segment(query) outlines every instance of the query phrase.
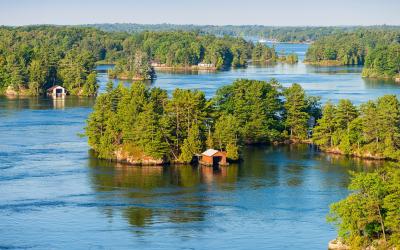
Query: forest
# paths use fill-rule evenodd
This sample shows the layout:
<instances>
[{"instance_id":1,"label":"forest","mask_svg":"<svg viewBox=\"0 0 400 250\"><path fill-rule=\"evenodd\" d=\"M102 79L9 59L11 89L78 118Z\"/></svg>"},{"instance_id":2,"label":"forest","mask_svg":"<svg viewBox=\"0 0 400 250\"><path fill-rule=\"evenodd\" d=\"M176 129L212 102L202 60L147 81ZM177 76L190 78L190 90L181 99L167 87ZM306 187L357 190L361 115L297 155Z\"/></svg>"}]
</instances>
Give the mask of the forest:
<instances>
[{"instance_id":1,"label":"forest","mask_svg":"<svg viewBox=\"0 0 400 250\"><path fill-rule=\"evenodd\" d=\"M374 101L369 101L357 107L350 100L344 99L340 100L336 105L329 102L325 104L322 110L322 117L317 121L317 125L313 131L313 142L322 149L331 152L368 158L400 160L400 103L395 95L385 95Z\"/></svg>"},{"instance_id":2,"label":"forest","mask_svg":"<svg viewBox=\"0 0 400 250\"><path fill-rule=\"evenodd\" d=\"M329 27L323 26L300 26L296 27L251 25L227 25L223 26L211 25L187 25L165 24L145 24L125 23L105 24L93 24L85 25L85 27L94 27L106 31L112 32L116 31L120 32L139 33L145 31L198 31L206 34L210 34L218 36L251 37L268 39L280 42L293 42L298 43L315 41L322 37L335 34L353 32L359 30L369 30L400 31L400 27L398 26L379 25L373 26L333 26Z\"/></svg>"},{"instance_id":3,"label":"forest","mask_svg":"<svg viewBox=\"0 0 400 250\"><path fill-rule=\"evenodd\" d=\"M56 85L61 85L65 87L70 94L91 96L96 94L98 86L96 81L95 62L105 58L107 50L111 50L115 49L115 44L105 33L89 28L50 27L46 26L33 26L29 27L12 28L6 27L0 28L0 93L30 95L36 95L43 94L47 88Z\"/></svg>"},{"instance_id":4,"label":"forest","mask_svg":"<svg viewBox=\"0 0 400 250\"><path fill-rule=\"evenodd\" d=\"M344 199L331 205L328 220L330 222L338 228L339 240L352 249L397 249L400 245L400 169L394 166L375 169L377 170L370 172L353 173L349 187L350 194Z\"/></svg>"},{"instance_id":5,"label":"forest","mask_svg":"<svg viewBox=\"0 0 400 250\"><path fill-rule=\"evenodd\" d=\"M98 97L92 113L87 122L86 133L89 144L97 153L100 158L115 159L122 155L130 158L131 163L142 164L144 159L152 159L154 163L162 164L169 163L188 163L192 161L194 155L200 153L207 148L214 148L227 151L228 160L238 160L240 156L240 148L246 144L251 144L306 140L308 136L310 117L318 118L320 114L319 98L307 96L299 84L294 84L288 88L283 88L275 79L270 82L241 79L219 89L214 98L206 99L203 92L196 90L175 89L170 97L166 91L158 88L150 88L139 82L134 82L130 88L125 87L121 84L113 88L113 82L108 83L107 92Z\"/></svg>"},{"instance_id":6,"label":"forest","mask_svg":"<svg viewBox=\"0 0 400 250\"><path fill-rule=\"evenodd\" d=\"M55 85L60 85L66 88L69 94L90 96L96 95L98 86L96 81L95 64L115 64L115 68L109 72L111 78L138 80L152 79L156 76L152 64L170 67L188 67L202 63L218 69L233 67L244 67L254 55L257 61L266 62L276 62L276 53L274 49L260 44L255 45L241 38L227 37L220 37L192 32L177 31L163 32L145 32L132 34L119 32L106 32L91 28L63 26L47 26L5 27L0 27L0 94L40 95L48 88ZM252 50L260 50L256 53Z\"/></svg>"},{"instance_id":7,"label":"forest","mask_svg":"<svg viewBox=\"0 0 400 250\"><path fill-rule=\"evenodd\" d=\"M322 37L310 46L307 52L305 62L320 65L364 65L362 76L366 77L385 78L395 78L399 76L400 72L400 30L392 31L377 30L373 31L360 31L349 33L343 33Z\"/></svg>"}]
</instances>

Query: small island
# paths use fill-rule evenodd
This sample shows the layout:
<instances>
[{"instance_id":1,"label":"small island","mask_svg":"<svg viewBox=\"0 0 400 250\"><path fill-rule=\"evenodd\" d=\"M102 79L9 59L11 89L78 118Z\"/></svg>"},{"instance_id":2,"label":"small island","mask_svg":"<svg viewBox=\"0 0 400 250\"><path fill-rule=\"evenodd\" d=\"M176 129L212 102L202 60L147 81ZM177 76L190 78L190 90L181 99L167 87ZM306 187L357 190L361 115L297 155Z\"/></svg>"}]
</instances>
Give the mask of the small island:
<instances>
[{"instance_id":1,"label":"small island","mask_svg":"<svg viewBox=\"0 0 400 250\"><path fill-rule=\"evenodd\" d=\"M246 144L256 144L294 142L300 142L307 140L311 121L320 114L319 98L307 96L299 84L294 84L288 88L282 88L275 79L269 82L241 79L219 89L214 98L206 99L203 92L196 90L176 89L169 98L166 91L158 88L149 88L140 82L134 82L130 88L125 87L121 84L114 88L112 82L108 83L107 92L98 97L93 111L87 122L86 133L90 147L97 153L98 157L136 165L161 165L170 164L193 163L200 154L207 149L215 149L223 154L223 158L227 158L228 162L240 160L240 148Z\"/></svg>"}]
</instances>

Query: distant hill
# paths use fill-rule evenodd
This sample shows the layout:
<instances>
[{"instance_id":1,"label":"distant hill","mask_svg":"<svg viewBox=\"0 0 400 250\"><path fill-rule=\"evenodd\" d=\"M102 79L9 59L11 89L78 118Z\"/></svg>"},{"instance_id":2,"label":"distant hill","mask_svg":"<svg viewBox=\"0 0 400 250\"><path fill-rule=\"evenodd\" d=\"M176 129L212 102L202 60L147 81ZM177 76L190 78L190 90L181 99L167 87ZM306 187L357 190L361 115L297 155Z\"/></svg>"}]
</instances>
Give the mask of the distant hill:
<instances>
[{"instance_id":1,"label":"distant hill","mask_svg":"<svg viewBox=\"0 0 400 250\"><path fill-rule=\"evenodd\" d=\"M222 36L226 35L230 36L249 37L254 37L277 41L278 42L312 42L324 36L346 32L353 32L359 30L389 30L400 31L400 26L389 26L385 25L369 26L333 26L329 27L305 26L292 27L284 26L273 26L251 25L238 25L240 26L230 25L219 26L213 25L193 25L189 24L185 25L167 24L146 24L124 23L115 23L113 24L107 23L101 24L88 24L82 26L89 27L94 27L105 31L126 32L133 33L145 31L174 31L178 30L191 31L195 31Z\"/></svg>"}]
</instances>

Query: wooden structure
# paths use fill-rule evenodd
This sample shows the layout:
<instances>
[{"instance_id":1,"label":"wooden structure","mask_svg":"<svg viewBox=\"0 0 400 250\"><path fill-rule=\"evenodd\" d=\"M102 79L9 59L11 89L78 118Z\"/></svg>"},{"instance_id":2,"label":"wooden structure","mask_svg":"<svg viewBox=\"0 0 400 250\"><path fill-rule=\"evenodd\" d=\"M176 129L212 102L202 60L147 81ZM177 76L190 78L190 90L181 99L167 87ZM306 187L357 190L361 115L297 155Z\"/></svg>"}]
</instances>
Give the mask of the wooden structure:
<instances>
[{"instance_id":1,"label":"wooden structure","mask_svg":"<svg viewBox=\"0 0 400 250\"><path fill-rule=\"evenodd\" d=\"M213 149L208 149L201 154L200 164L208 166L221 165L228 165L228 164L225 151L220 151Z\"/></svg>"},{"instance_id":2,"label":"wooden structure","mask_svg":"<svg viewBox=\"0 0 400 250\"><path fill-rule=\"evenodd\" d=\"M47 90L47 94L50 96L55 97L65 97L66 93L66 92L65 88L62 87L58 85L56 85L52 87Z\"/></svg>"}]
</instances>

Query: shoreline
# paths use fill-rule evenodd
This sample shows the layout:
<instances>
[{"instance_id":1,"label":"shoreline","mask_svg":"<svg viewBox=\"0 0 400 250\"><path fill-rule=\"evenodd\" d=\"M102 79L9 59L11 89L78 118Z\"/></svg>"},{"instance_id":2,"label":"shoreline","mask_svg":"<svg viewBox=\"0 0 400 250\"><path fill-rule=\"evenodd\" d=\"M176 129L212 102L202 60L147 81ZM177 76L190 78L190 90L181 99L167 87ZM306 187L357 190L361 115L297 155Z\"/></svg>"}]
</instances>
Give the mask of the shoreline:
<instances>
[{"instance_id":1,"label":"shoreline","mask_svg":"<svg viewBox=\"0 0 400 250\"><path fill-rule=\"evenodd\" d=\"M337 148L327 148L325 149L317 146L318 145L312 144L314 145L318 147L318 148L320 151L328 154L345 156L349 157L356 158L363 160L383 161L396 162L398 162L398 160L385 157L371 154L366 153L362 154L358 154L354 152L353 152L350 154L346 154Z\"/></svg>"},{"instance_id":2,"label":"shoreline","mask_svg":"<svg viewBox=\"0 0 400 250\"><path fill-rule=\"evenodd\" d=\"M158 71L184 71L182 72L189 71L209 71L214 72L218 70L216 67L204 67L193 65L191 66L153 66L154 69Z\"/></svg>"},{"instance_id":3,"label":"shoreline","mask_svg":"<svg viewBox=\"0 0 400 250\"><path fill-rule=\"evenodd\" d=\"M269 144L248 144L245 146L250 146L261 145L265 146L269 145L273 146L292 145L309 145L316 146L317 150L325 154L335 155L368 161L373 161L380 162L384 161L391 162L398 162L398 160L392 159L385 157L368 154L364 154L362 155L354 153L352 154L344 154L338 149L333 148L329 149L320 148L310 140L299 141L293 140L288 140L280 142L273 142ZM168 161L161 159L154 159L150 157L144 157L140 159L130 157L122 152L116 152L115 157L107 160L118 163L121 163L132 166L160 166L183 165L191 164L192 166L193 162L183 162L172 160ZM230 161L233 162L240 162L242 158L237 161ZM95 157L101 159L101 158Z\"/></svg>"},{"instance_id":4,"label":"shoreline","mask_svg":"<svg viewBox=\"0 0 400 250\"><path fill-rule=\"evenodd\" d=\"M314 61L310 61L304 60L303 63L307 65L318 66L355 66L353 65L347 65L335 60L330 60Z\"/></svg>"}]
</instances>

